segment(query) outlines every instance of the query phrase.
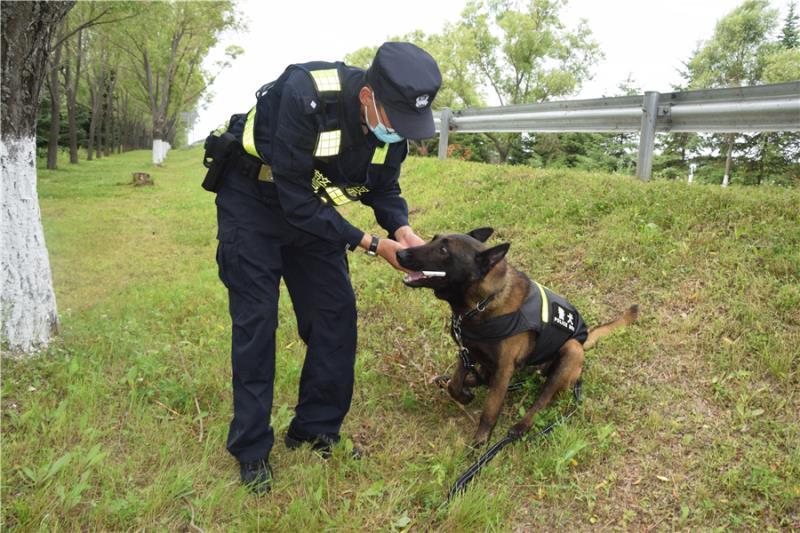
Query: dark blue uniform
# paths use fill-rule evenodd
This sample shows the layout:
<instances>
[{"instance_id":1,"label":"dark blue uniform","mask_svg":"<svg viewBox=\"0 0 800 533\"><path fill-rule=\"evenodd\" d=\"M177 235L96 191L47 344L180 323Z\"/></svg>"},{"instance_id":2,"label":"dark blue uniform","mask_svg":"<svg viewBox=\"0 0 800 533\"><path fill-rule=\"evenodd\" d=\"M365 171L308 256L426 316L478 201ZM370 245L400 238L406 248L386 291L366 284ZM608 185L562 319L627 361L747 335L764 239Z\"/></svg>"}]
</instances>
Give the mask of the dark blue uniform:
<instances>
[{"instance_id":1,"label":"dark blue uniform","mask_svg":"<svg viewBox=\"0 0 800 533\"><path fill-rule=\"evenodd\" d=\"M314 63L291 66L274 84L263 87L257 105L250 114L233 116L229 129L252 155L243 155L227 165L216 199L219 226L217 259L221 281L228 287L231 319L234 416L230 426L227 448L241 463L268 457L275 437L269 423L272 407L279 280L283 277L293 303L300 336L308 347L300 382L298 403L290 431L303 438L321 434L336 435L350 406L353 386L357 328L355 300L349 277L346 250L356 248L364 233L345 220L334 207L344 199L357 199L373 208L378 223L391 235L408 221L408 210L397 181L401 164L407 154L407 142L384 145L371 133L365 135L360 118L359 90L365 85L365 72L339 63ZM311 74L318 71L338 75L339 89L331 92ZM336 145L326 151L323 144L333 139ZM255 172L261 162L270 166Z\"/></svg>"}]
</instances>

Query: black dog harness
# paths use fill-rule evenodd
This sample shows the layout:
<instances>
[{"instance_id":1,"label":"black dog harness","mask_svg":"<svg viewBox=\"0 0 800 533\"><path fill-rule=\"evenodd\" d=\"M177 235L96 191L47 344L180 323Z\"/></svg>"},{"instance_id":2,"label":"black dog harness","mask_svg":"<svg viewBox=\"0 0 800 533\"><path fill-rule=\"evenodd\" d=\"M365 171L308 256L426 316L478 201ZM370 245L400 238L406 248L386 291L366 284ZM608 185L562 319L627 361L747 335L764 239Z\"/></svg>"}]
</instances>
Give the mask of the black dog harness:
<instances>
[{"instance_id":1,"label":"black dog harness","mask_svg":"<svg viewBox=\"0 0 800 533\"><path fill-rule=\"evenodd\" d=\"M459 354L466 368L472 371L474 364L469 357L469 350L463 346L464 340L481 341L498 341L526 331L533 331L537 333L535 346L526 363L532 365L544 363L555 357L559 349L569 339L575 339L583 345L588 336L588 329L575 307L565 299L532 280L528 296L517 311L489 319L470 326L462 323L464 319L469 318L484 310L492 296L483 301L474 309L463 315L453 315L451 323L451 332L460 349Z\"/></svg>"}]
</instances>

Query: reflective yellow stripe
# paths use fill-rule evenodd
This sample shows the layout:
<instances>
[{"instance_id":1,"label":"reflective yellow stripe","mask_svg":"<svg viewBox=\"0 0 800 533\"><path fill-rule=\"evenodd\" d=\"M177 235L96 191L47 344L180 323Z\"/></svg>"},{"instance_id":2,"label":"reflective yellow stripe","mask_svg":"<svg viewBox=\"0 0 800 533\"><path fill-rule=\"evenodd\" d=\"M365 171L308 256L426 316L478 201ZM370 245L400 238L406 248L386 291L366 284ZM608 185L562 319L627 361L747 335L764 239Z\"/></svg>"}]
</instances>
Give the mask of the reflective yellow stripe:
<instances>
[{"instance_id":1,"label":"reflective yellow stripe","mask_svg":"<svg viewBox=\"0 0 800 533\"><path fill-rule=\"evenodd\" d=\"M246 152L256 157L260 157L257 150L256 150L254 138L254 127L256 112L256 105L248 113L243 133L242 144Z\"/></svg>"},{"instance_id":2,"label":"reflective yellow stripe","mask_svg":"<svg viewBox=\"0 0 800 533\"><path fill-rule=\"evenodd\" d=\"M543 323L549 323L549 302L544 289L539 283L534 281L540 292L542 301L541 314L541 319Z\"/></svg>"},{"instance_id":3,"label":"reflective yellow stripe","mask_svg":"<svg viewBox=\"0 0 800 533\"><path fill-rule=\"evenodd\" d=\"M258 176L258 180L268 182L274 182L272 174L271 167L267 165L262 164Z\"/></svg>"},{"instance_id":4,"label":"reflective yellow stripe","mask_svg":"<svg viewBox=\"0 0 800 533\"><path fill-rule=\"evenodd\" d=\"M347 194L350 198L357 198L364 194L369 192L369 190L366 186L360 185L346 188L345 190Z\"/></svg>"},{"instance_id":5,"label":"reflective yellow stripe","mask_svg":"<svg viewBox=\"0 0 800 533\"><path fill-rule=\"evenodd\" d=\"M316 157L323 157L335 155L339 153L341 138L341 130L333 130L331 131L326 131L320 132L317 143L314 155Z\"/></svg>"},{"instance_id":6,"label":"reflective yellow stripe","mask_svg":"<svg viewBox=\"0 0 800 533\"><path fill-rule=\"evenodd\" d=\"M338 72L336 68L332 69L316 70L310 72L318 92L333 91L340 91L341 89Z\"/></svg>"},{"instance_id":7,"label":"reflective yellow stripe","mask_svg":"<svg viewBox=\"0 0 800 533\"><path fill-rule=\"evenodd\" d=\"M326 187L325 190L328 196L335 205L339 206L347 203L351 200L344 194L340 188L336 187Z\"/></svg>"},{"instance_id":8,"label":"reflective yellow stripe","mask_svg":"<svg viewBox=\"0 0 800 533\"><path fill-rule=\"evenodd\" d=\"M389 145L387 142L383 147L379 147L375 149L371 162L373 164L379 165L384 164L388 151Z\"/></svg>"}]
</instances>

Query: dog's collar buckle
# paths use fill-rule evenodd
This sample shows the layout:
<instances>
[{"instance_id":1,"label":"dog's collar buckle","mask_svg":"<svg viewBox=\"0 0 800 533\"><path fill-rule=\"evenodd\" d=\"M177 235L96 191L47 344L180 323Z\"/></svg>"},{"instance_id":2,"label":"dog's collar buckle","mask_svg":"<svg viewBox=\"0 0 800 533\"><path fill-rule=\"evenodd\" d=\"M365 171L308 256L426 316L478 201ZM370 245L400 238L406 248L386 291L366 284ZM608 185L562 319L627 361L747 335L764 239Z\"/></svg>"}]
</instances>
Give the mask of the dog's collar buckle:
<instances>
[{"instance_id":1,"label":"dog's collar buckle","mask_svg":"<svg viewBox=\"0 0 800 533\"><path fill-rule=\"evenodd\" d=\"M476 314L483 312L487 308L489 303L494 299L495 295L496 294L492 294L487 297L478 303L475 308L474 308L462 315L459 315L459 324L463 319L470 318Z\"/></svg>"}]
</instances>

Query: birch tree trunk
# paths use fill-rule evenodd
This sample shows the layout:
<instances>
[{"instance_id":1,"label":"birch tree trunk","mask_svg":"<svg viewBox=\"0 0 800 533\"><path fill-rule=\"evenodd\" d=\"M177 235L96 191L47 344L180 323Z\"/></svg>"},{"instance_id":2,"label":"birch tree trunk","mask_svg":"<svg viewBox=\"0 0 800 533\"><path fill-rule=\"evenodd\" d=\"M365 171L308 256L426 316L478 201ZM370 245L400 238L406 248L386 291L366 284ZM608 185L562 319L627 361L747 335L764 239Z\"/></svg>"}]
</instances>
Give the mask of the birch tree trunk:
<instances>
[{"instance_id":1,"label":"birch tree trunk","mask_svg":"<svg viewBox=\"0 0 800 533\"><path fill-rule=\"evenodd\" d=\"M75 2L12 2L2 1L0 12L3 31L0 35L2 64L2 108L0 116L0 169L3 173L0 188L0 245L0 341L14 353L29 353L46 346L59 328L50 267L41 221L36 185L36 155L35 128L41 87L46 73L46 62L54 29Z\"/></svg>"}]
</instances>

